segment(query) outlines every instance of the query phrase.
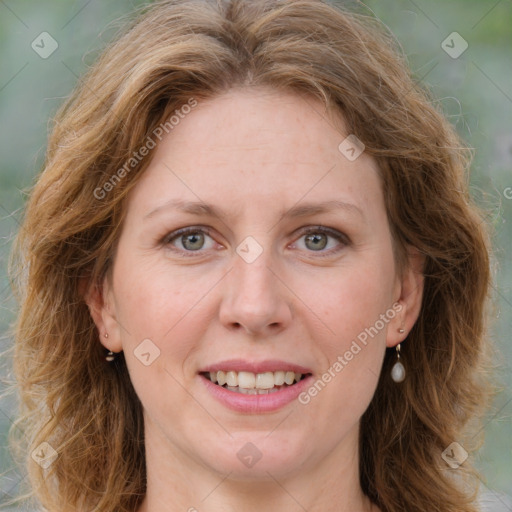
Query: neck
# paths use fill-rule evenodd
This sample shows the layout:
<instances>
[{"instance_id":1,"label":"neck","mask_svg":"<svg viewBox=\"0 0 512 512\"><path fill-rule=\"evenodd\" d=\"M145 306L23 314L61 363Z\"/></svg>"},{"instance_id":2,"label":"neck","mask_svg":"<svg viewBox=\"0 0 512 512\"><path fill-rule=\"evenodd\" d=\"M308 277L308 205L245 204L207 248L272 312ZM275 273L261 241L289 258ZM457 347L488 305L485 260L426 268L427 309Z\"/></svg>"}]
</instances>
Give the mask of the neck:
<instances>
[{"instance_id":1,"label":"neck","mask_svg":"<svg viewBox=\"0 0 512 512\"><path fill-rule=\"evenodd\" d=\"M164 510L171 512L209 512L228 511L261 512L262 509L269 512L287 511L294 512L372 512L377 510L363 493L359 483L358 456L358 424L329 455L321 460L292 469L286 473L269 471L261 472L252 478L233 473L220 474L191 457L165 439L157 427L149 422L146 426L146 447L147 491L145 500L137 512L160 512Z\"/></svg>"}]
</instances>

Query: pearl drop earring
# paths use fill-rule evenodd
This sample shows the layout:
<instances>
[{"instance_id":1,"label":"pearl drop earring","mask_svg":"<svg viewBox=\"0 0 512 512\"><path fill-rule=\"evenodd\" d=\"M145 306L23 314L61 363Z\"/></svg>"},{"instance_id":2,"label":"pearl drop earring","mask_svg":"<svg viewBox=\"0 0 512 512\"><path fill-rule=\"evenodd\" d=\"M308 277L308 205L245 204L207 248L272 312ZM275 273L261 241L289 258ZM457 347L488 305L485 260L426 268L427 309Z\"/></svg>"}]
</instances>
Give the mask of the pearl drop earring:
<instances>
[{"instance_id":1,"label":"pearl drop earring","mask_svg":"<svg viewBox=\"0 0 512 512\"><path fill-rule=\"evenodd\" d=\"M393 366L391 372L391 376L393 380L397 383L404 381L406 374L405 368L400 360L400 351L401 347L400 342L396 347L397 360Z\"/></svg>"}]
</instances>

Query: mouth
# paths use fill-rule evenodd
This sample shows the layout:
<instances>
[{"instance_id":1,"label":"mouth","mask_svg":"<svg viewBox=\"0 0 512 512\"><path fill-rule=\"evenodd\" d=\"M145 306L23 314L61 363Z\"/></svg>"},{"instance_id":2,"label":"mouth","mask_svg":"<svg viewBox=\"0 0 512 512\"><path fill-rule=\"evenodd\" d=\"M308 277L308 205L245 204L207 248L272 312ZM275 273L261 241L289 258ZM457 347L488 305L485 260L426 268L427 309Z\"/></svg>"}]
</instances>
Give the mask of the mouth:
<instances>
[{"instance_id":1,"label":"mouth","mask_svg":"<svg viewBox=\"0 0 512 512\"><path fill-rule=\"evenodd\" d=\"M217 370L218 371L200 372L200 375L214 384L234 393L249 395L263 395L272 394L288 388L292 388L305 379L312 375L309 373L299 373L292 371L279 370L259 373L255 373L247 371Z\"/></svg>"}]
</instances>

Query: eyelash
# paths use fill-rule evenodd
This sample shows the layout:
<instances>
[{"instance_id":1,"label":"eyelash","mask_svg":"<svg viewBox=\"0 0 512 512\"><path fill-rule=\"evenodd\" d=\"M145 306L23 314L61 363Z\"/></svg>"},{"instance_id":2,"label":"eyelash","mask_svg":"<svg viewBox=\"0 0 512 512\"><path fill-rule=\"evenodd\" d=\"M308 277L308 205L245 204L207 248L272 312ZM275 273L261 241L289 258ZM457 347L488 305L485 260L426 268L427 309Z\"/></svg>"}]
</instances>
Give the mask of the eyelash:
<instances>
[{"instance_id":1,"label":"eyelash","mask_svg":"<svg viewBox=\"0 0 512 512\"><path fill-rule=\"evenodd\" d=\"M297 240L310 234L325 234L337 240L341 245L336 248L325 251L324 250L316 251L307 251L315 254L319 257L328 257L336 254L343 249L343 247L349 246L351 242L348 236L334 229L323 226L309 226L301 230ZM211 228L200 226L196 227L192 226L190 227L182 228L166 235L161 241L161 244L167 246L171 245L171 242L183 235L198 233L203 233L213 238L211 235ZM184 257L193 257L203 252L201 249L194 251L178 249L173 247L172 250Z\"/></svg>"}]
</instances>

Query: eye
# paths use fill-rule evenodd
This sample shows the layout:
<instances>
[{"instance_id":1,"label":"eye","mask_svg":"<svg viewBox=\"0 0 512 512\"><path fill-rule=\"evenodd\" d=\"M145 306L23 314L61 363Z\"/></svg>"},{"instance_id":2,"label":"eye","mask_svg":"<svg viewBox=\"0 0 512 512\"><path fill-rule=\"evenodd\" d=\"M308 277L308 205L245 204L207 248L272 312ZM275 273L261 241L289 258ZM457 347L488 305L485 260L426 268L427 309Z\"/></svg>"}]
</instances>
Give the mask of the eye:
<instances>
[{"instance_id":1,"label":"eye","mask_svg":"<svg viewBox=\"0 0 512 512\"><path fill-rule=\"evenodd\" d=\"M326 256L334 254L341 250L351 242L346 235L334 229L321 226L312 226L304 229L297 240L292 246L308 252L322 253L321 256ZM203 227L191 226L177 230L164 237L162 244L166 246L170 246L178 252L185 254L192 255L191 253L200 253L214 248L216 244L215 240L211 237L209 228Z\"/></svg>"},{"instance_id":2,"label":"eye","mask_svg":"<svg viewBox=\"0 0 512 512\"><path fill-rule=\"evenodd\" d=\"M209 234L209 230L205 228L187 227L173 232L166 236L163 242L166 245L170 245L181 251L188 252L197 252L203 249L212 249L216 243Z\"/></svg>"},{"instance_id":3,"label":"eye","mask_svg":"<svg viewBox=\"0 0 512 512\"><path fill-rule=\"evenodd\" d=\"M318 252L332 254L339 251L349 244L348 237L339 231L330 228L319 226L314 227L309 227L304 230L298 240L293 245L300 249L305 249L309 252Z\"/></svg>"}]
</instances>

